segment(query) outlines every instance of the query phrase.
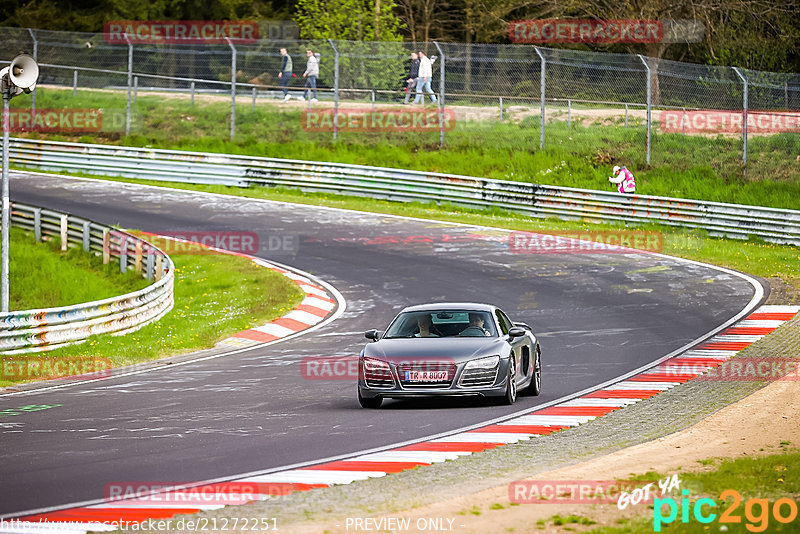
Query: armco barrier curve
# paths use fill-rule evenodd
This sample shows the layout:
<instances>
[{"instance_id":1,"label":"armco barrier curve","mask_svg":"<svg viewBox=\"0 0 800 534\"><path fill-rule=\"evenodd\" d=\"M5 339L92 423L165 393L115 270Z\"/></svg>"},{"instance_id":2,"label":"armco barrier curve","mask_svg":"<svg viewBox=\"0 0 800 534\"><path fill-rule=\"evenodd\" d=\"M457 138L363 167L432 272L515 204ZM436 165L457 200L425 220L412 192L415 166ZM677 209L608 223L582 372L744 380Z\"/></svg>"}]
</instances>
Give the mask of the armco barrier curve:
<instances>
[{"instance_id":1,"label":"armco barrier curve","mask_svg":"<svg viewBox=\"0 0 800 534\"><path fill-rule=\"evenodd\" d=\"M168 255L144 239L120 230L64 213L14 202L12 203L11 224L32 231L37 242L46 236L60 239L63 251L71 244L102 255L105 263L111 262L111 257L119 258L121 273L132 268L154 283L139 291L102 300L63 307L0 313L0 353L11 354L50 350L72 343L84 340L93 335L110 333L117 334L128 333L162 317L173 307L174 267Z\"/></svg>"},{"instance_id":2,"label":"armco barrier curve","mask_svg":"<svg viewBox=\"0 0 800 534\"><path fill-rule=\"evenodd\" d=\"M356 165L194 152L59 142L14 138L10 146L10 162L14 165L43 170L76 172L152 180L245 187L255 185L291 187L311 191L340 193L403 201L427 201L446 202L475 208L498 207L538 217L547 217L594 222L654 223L707 230L710 234L741 238L756 236L770 242L800 245L800 211L642 195L626 195L618 193L435 173Z\"/></svg>"}]
</instances>

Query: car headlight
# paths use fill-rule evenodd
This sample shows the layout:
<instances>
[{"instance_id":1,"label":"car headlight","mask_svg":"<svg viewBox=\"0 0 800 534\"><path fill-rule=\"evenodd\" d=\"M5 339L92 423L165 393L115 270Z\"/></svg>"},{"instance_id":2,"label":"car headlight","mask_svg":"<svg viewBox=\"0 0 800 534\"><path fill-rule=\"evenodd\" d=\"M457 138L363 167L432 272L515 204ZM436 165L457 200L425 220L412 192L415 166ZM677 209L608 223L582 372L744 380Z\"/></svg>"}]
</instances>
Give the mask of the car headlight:
<instances>
[{"instance_id":1,"label":"car headlight","mask_svg":"<svg viewBox=\"0 0 800 534\"><path fill-rule=\"evenodd\" d=\"M500 357L496 355L492 356L486 357L474 360L468 362L465 369L492 369L498 366Z\"/></svg>"},{"instance_id":2,"label":"car headlight","mask_svg":"<svg viewBox=\"0 0 800 534\"><path fill-rule=\"evenodd\" d=\"M379 360L368 358L364 358L364 366L366 370L373 371L391 371L388 363Z\"/></svg>"}]
</instances>

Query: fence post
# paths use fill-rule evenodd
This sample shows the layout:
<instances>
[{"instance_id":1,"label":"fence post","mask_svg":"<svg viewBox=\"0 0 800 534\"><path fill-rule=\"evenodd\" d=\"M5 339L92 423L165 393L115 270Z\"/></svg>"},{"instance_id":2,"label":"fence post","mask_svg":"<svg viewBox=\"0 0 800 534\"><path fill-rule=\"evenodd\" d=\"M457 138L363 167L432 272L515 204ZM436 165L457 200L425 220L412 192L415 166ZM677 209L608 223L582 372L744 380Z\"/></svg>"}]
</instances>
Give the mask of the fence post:
<instances>
[{"instance_id":1,"label":"fence post","mask_svg":"<svg viewBox=\"0 0 800 534\"><path fill-rule=\"evenodd\" d=\"M90 252L90 228L91 224L88 220L83 223L82 234L83 244L83 248L85 252Z\"/></svg>"},{"instance_id":2,"label":"fence post","mask_svg":"<svg viewBox=\"0 0 800 534\"><path fill-rule=\"evenodd\" d=\"M571 110L572 112L571 105L571 100L568 99L568 128L571 128Z\"/></svg>"},{"instance_id":3,"label":"fence post","mask_svg":"<svg viewBox=\"0 0 800 534\"><path fill-rule=\"evenodd\" d=\"M32 54L34 61L38 62L38 42L32 29L28 28L28 31L33 42L33 49ZM36 88L32 92L31 114L34 116L36 115Z\"/></svg>"},{"instance_id":4,"label":"fence post","mask_svg":"<svg viewBox=\"0 0 800 534\"><path fill-rule=\"evenodd\" d=\"M254 111L256 110L256 108L257 88L253 86L252 91L252 105L251 110Z\"/></svg>"},{"instance_id":5,"label":"fence post","mask_svg":"<svg viewBox=\"0 0 800 534\"><path fill-rule=\"evenodd\" d=\"M334 52L334 105L333 128L333 140L336 141L338 136L338 114L339 92L339 62L340 54L332 39L327 39Z\"/></svg>"},{"instance_id":6,"label":"fence post","mask_svg":"<svg viewBox=\"0 0 800 534\"><path fill-rule=\"evenodd\" d=\"M652 102L651 95L651 70L646 60L642 55L638 55L646 70L646 74L647 78L646 83L646 103L647 107L646 118L647 133L646 138L646 163L649 165L651 161L651 106Z\"/></svg>"},{"instance_id":7,"label":"fence post","mask_svg":"<svg viewBox=\"0 0 800 534\"><path fill-rule=\"evenodd\" d=\"M625 128L629 127L628 126L628 114L629 108L627 102L625 105Z\"/></svg>"},{"instance_id":8,"label":"fence post","mask_svg":"<svg viewBox=\"0 0 800 534\"><path fill-rule=\"evenodd\" d=\"M743 101L742 134L743 151L742 162L742 168L743 176L746 176L747 172L748 152L748 141L747 137L748 127L747 123L748 119L748 82L746 78L737 67L733 67L733 69L737 75L742 80L743 86Z\"/></svg>"},{"instance_id":9,"label":"fence post","mask_svg":"<svg viewBox=\"0 0 800 534\"><path fill-rule=\"evenodd\" d=\"M499 121L502 122L503 122L503 98L501 95L499 98Z\"/></svg>"},{"instance_id":10,"label":"fence post","mask_svg":"<svg viewBox=\"0 0 800 534\"><path fill-rule=\"evenodd\" d=\"M133 80L133 100L134 104L137 100L138 94L138 76L135 76Z\"/></svg>"},{"instance_id":11,"label":"fence post","mask_svg":"<svg viewBox=\"0 0 800 534\"><path fill-rule=\"evenodd\" d=\"M160 281L162 279L163 273L163 264L162 266L163 261L162 257L159 253L156 258L156 263L154 276L156 281Z\"/></svg>"},{"instance_id":12,"label":"fence post","mask_svg":"<svg viewBox=\"0 0 800 534\"><path fill-rule=\"evenodd\" d=\"M546 62L544 57L538 47L533 47L539 57L541 62L540 83L540 97L541 101L540 120L540 149L543 149L545 140L545 82Z\"/></svg>"},{"instance_id":13,"label":"fence post","mask_svg":"<svg viewBox=\"0 0 800 534\"><path fill-rule=\"evenodd\" d=\"M127 269L127 248L128 250L127 236L123 235L120 235L120 273L124 274Z\"/></svg>"},{"instance_id":14,"label":"fence post","mask_svg":"<svg viewBox=\"0 0 800 534\"><path fill-rule=\"evenodd\" d=\"M193 106L194 104L195 90L195 83L193 80L190 85L190 106L194 107Z\"/></svg>"},{"instance_id":15,"label":"fence post","mask_svg":"<svg viewBox=\"0 0 800 534\"><path fill-rule=\"evenodd\" d=\"M73 71L73 96L76 96L77 92L78 77L78 73L77 69Z\"/></svg>"},{"instance_id":16,"label":"fence post","mask_svg":"<svg viewBox=\"0 0 800 534\"><path fill-rule=\"evenodd\" d=\"M445 55L438 42L434 41L434 44L439 52L440 70L439 92L440 96L439 97L438 108L440 131L440 147L444 147L445 137L444 119L445 99ZM424 101L424 95L423 97L423 103Z\"/></svg>"},{"instance_id":17,"label":"fence post","mask_svg":"<svg viewBox=\"0 0 800 534\"><path fill-rule=\"evenodd\" d=\"M133 48L132 43L127 34L128 33L123 33L124 37L128 46L128 59L127 82L127 97L126 120L126 125L125 132L126 136L130 134L131 116L132 69L133 67Z\"/></svg>"},{"instance_id":18,"label":"fence post","mask_svg":"<svg viewBox=\"0 0 800 534\"><path fill-rule=\"evenodd\" d=\"M68 215L63 213L60 217L60 231L61 251L66 252L68 248Z\"/></svg>"},{"instance_id":19,"label":"fence post","mask_svg":"<svg viewBox=\"0 0 800 534\"><path fill-rule=\"evenodd\" d=\"M104 228L102 232L102 249L103 264L105 265L109 263L110 259L110 249L111 245L110 240L110 232L108 228Z\"/></svg>"},{"instance_id":20,"label":"fence post","mask_svg":"<svg viewBox=\"0 0 800 534\"><path fill-rule=\"evenodd\" d=\"M235 106L236 90L236 73L237 51L229 37L225 36L225 38L231 50L231 67L232 71L231 78L231 109L230 132L230 139L233 140L235 135L235 114L236 110Z\"/></svg>"},{"instance_id":21,"label":"fence post","mask_svg":"<svg viewBox=\"0 0 800 534\"><path fill-rule=\"evenodd\" d=\"M41 217L41 208L34 208L33 212L34 220L34 237L36 242L40 242L42 238Z\"/></svg>"},{"instance_id":22,"label":"fence post","mask_svg":"<svg viewBox=\"0 0 800 534\"><path fill-rule=\"evenodd\" d=\"M147 246L147 250L146 271L145 276L147 280L153 280L154 258L152 247Z\"/></svg>"}]
</instances>

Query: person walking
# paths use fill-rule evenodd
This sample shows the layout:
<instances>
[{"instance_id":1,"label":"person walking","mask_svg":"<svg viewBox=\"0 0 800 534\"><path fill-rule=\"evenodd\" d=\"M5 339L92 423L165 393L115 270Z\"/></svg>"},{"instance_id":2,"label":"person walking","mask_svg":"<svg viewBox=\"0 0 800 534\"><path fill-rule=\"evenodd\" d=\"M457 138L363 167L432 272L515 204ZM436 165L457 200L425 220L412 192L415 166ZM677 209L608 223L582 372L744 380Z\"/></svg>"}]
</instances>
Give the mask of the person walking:
<instances>
[{"instance_id":1,"label":"person walking","mask_svg":"<svg viewBox=\"0 0 800 534\"><path fill-rule=\"evenodd\" d=\"M406 92L403 104L408 104L409 102L412 91L416 88L417 80L419 73L420 60L418 54L415 52L411 52L410 56L412 60L407 81L407 85L405 91Z\"/></svg>"},{"instance_id":2,"label":"person walking","mask_svg":"<svg viewBox=\"0 0 800 534\"><path fill-rule=\"evenodd\" d=\"M616 184L619 193L626 193L630 194L635 193L636 186L634 177L631 171L630 171L624 166L614 166L612 170L613 176L608 178L611 183Z\"/></svg>"},{"instance_id":3,"label":"person walking","mask_svg":"<svg viewBox=\"0 0 800 534\"><path fill-rule=\"evenodd\" d=\"M418 52L420 62L416 88L416 94L414 104L420 103L420 99L424 101L423 90L429 94L433 103L437 102L436 96L431 88L432 74L432 63L425 53L421 51Z\"/></svg>"},{"instance_id":4,"label":"person walking","mask_svg":"<svg viewBox=\"0 0 800 534\"><path fill-rule=\"evenodd\" d=\"M319 54L314 54L312 50L308 48L307 53L307 67L303 75L306 79L303 97L304 101L308 99L309 87L313 92L313 97L311 98L311 102L317 102L317 95L316 82L319 75Z\"/></svg>"},{"instance_id":5,"label":"person walking","mask_svg":"<svg viewBox=\"0 0 800 534\"><path fill-rule=\"evenodd\" d=\"M292 60L286 48L281 48L280 53L282 57L281 69L278 75L279 81L279 85L282 89L284 95L283 102L287 102L290 98L288 91L288 86L292 77L292 71L293 69Z\"/></svg>"}]
</instances>

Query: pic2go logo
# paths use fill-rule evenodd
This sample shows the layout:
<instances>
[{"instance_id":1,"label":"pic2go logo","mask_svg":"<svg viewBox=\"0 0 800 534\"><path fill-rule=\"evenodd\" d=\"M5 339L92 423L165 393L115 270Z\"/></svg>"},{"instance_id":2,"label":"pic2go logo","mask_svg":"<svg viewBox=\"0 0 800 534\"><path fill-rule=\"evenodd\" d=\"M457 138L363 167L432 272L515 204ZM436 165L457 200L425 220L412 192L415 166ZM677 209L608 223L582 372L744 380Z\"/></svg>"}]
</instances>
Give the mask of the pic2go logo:
<instances>
[{"instance_id":1,"label":"pic2go logo","mask_svg":"<svg viewBox=\"0 0 800 534\"><path fill-rule=\"evenodd\" d=\"M770 509L769 499L757 498L751 498L745 503L744 514L747 521L745 525L746 529L751 532L763 532L769 527L770 512L779 523L786 524L793 522L798 516L798 506L794 500L787 498L782 498L775 501ZM710 498L700 498L692 505L687 497L689 490L682 490L683 498L680 505L681 513L681 522L685 524L690 523L690 509L695 520L704 524L711 523L717 519L717 514L711 510L718 507L717 502ZM671 524L677 519L679 505L673 498L654 498L654 517L653 524L654 532L661 532L662 525ZM737 490L728 489L720 493L720 500L724 501L730 498L734 499L719 516L719 523L742 523L742 517L735 512L741 502L741 496ZM664 513L665 507L667 511L666 517Z\"/></svg>"}]
</instances>

